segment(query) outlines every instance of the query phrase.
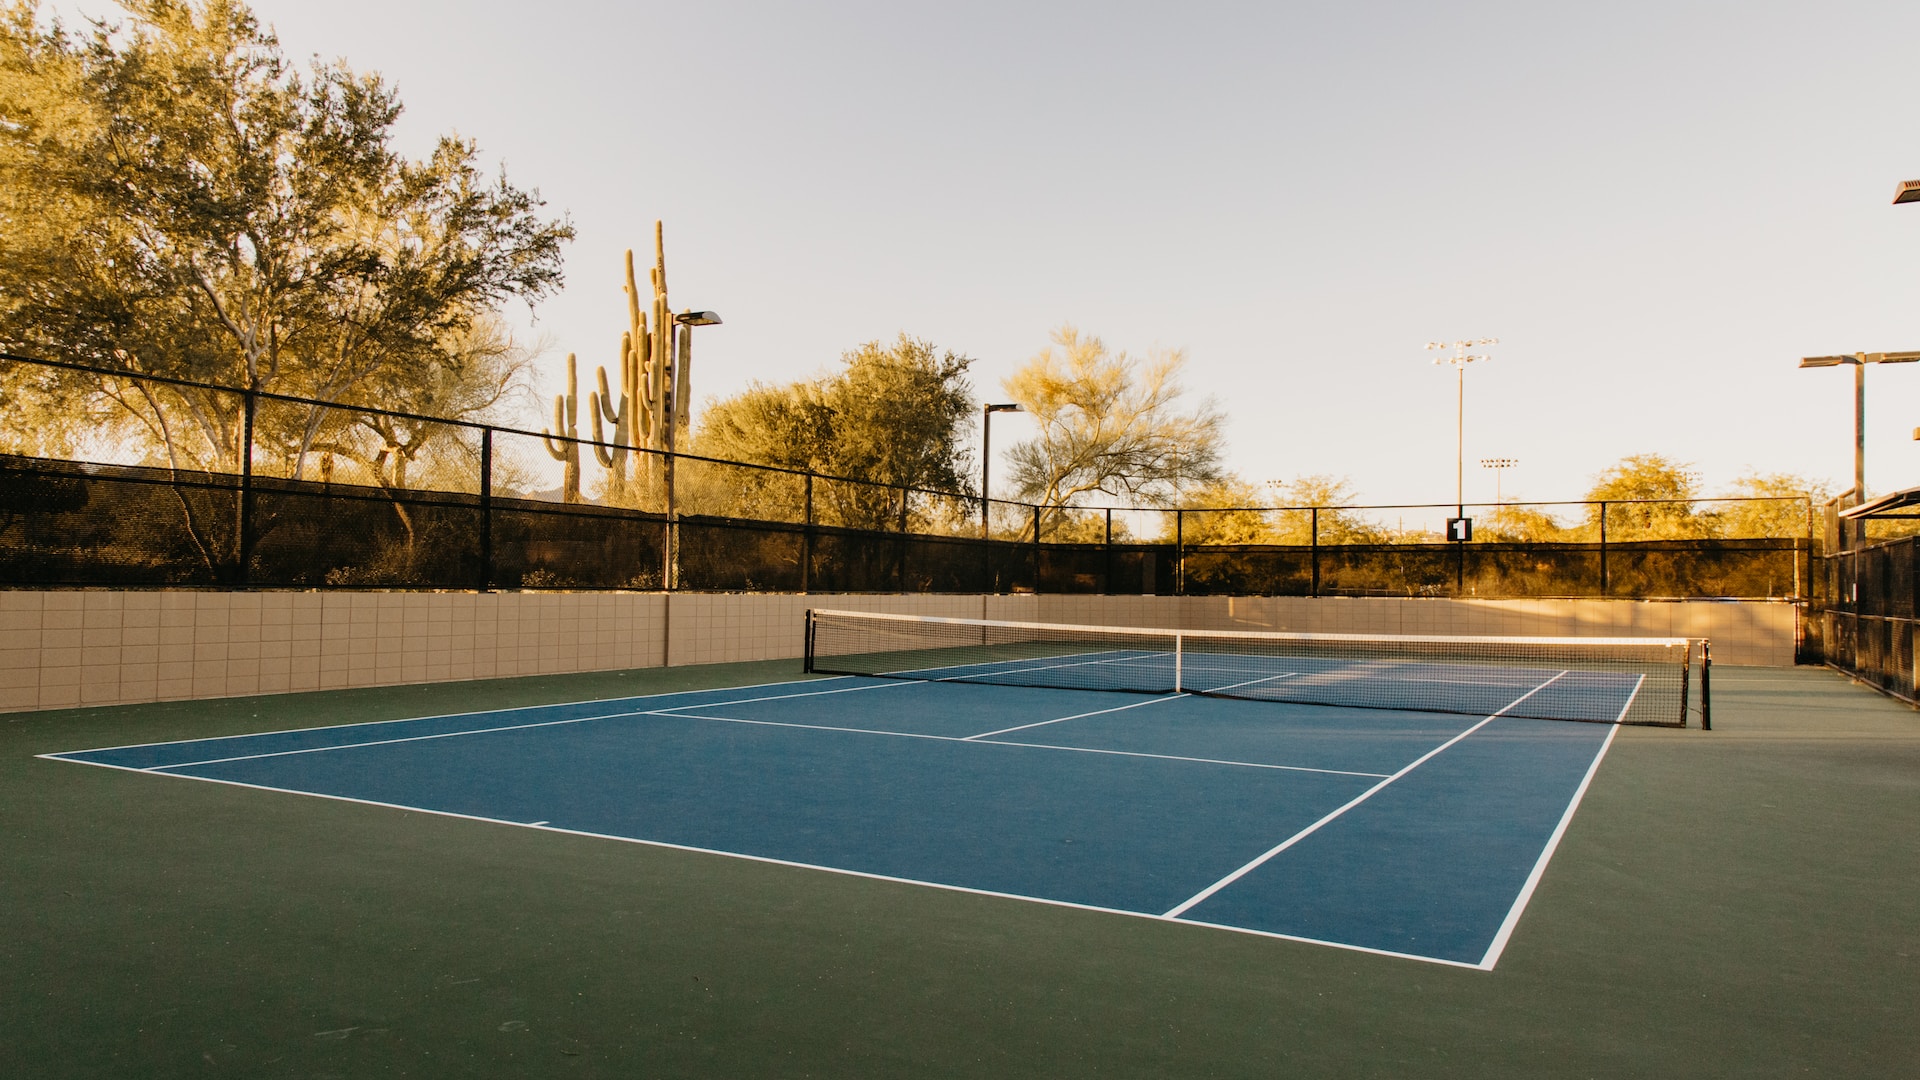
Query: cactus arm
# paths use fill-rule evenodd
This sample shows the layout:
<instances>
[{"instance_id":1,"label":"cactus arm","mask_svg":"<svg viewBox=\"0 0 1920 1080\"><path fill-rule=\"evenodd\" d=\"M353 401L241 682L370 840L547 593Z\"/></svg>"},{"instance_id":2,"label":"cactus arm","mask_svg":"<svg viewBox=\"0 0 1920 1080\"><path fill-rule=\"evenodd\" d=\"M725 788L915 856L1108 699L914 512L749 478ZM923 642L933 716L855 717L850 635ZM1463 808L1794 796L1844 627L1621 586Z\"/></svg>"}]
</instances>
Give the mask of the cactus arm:
<instances>
[{"instance_id":1,"label":"cactus arm","mask_svg":"<svg viewBox=\"0 0 1920 1080\"><path fill-rule=\"evenodd\" d=\"M573 444L561 441L556 437L563 438L566 432L563 395L555 395L553 429L543 429L543 441L549 454L557 460L565 460Z\"/></svg>"},{"instance_id":2,"label":"cactus arm","mask_svg":"<svg viewBox=\"0 0 1920 1080\"><path fill-rule=\"evenodd\" d=\"M590 392L590 409L593 453L602 466L611 469L614 465L614 454L605 443L602 425L601 410L604 405L597 393Z\"/></svg>"}]
</instances>

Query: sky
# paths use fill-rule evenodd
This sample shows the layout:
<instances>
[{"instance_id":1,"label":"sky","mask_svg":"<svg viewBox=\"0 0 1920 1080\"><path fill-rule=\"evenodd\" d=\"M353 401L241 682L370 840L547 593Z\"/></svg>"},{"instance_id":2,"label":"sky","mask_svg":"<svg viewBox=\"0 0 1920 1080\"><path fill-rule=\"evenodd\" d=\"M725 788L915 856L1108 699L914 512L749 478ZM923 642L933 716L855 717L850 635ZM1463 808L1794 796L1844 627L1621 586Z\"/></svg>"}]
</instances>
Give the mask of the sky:
<instances>
[{"instance_id":1,"label":"sky","mask_svg":"<svg viewBox=\"0 0 1920 1080\"><path fill-rule=\"evenodd\" d=\"M693 403L825 371L857 343L908 333L970 357L976 394L1000 401L1000 382L1068 323L1126 352L1184 348L1189 390L1227 413L1228 465L1251 482L1318 474L1344 477L1367 504L1452 502L1455 488L1456 378L1426 342L1498 338L1465 376L1466 499L1492 500L1496 480L1480 458L1517 458L1500 483L1506 498L1574 499L1623 455L1657 452L1691 465L1714 492L1748 471L1797 473L1845 489L1852 478L1852 381L1846 369L1796 370L1802 355L1920 349L1920 205L1890 205L1898 181L1920 177L1920 120L1910 86L1920 4L1840 2L1392 3L967 3L256 0L290 57L336 59L389 78L406 104L398 145L415 156L455 131L576 225L564 292L515 314L523 339L548 342L541 391L557 391L568 350L590 367L614 362L625 315L620 257L665 221L671 302L725 317L696 338ZM1876 493L1920 484L1920 364L1868 370L1868 483ZM1003 414L993 425L997 448L1032 434L1031 421ZM99 0L60 8L110 13Z\"/></svg>"}]
</instances>

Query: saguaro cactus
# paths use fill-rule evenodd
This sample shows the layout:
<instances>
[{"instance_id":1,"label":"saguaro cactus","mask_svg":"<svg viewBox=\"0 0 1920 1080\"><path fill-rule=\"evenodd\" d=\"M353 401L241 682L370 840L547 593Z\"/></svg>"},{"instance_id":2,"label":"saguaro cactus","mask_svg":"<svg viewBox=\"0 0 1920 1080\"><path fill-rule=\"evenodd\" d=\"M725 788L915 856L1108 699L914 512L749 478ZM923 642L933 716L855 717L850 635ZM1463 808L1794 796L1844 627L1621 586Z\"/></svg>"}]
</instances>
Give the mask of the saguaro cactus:
<instances>
[{"instance_id":1,"label":"saguaro cactus","mask_svg":"<svg viewBox=\"0 0 1920 1080\"><path fill-rule=\"evenodd\" d=\"M567 359L567 386L565 395L555 395L553 429L544 432L543 440L550 455L564 463L563 501L567 503L581 502L580 479L580 458L577 427L577 379L575 354L569 353Z\"/></svg>"},{"instance_id":2,"label":"saguaro cactus","mask_svg":"<svg viewBox=\"0 0 1920 1080\"><path fill-rule=\"evenodd\" d=\"M656 260L649 274L652 297L643 305L631 248L625 254L625 289L629 320L621 340L617 391L604 366L597 371L597 390L590 393L589 409L597 461L609 471L608 501L632 503L658 487L659 454L685 443L689 433L690 355L687 330L676 323L668 303L663 223L655 221ZM572 415L574 380L571 356L565 410ZM652 451L641 455L637 475L629 482L631 450ZM559 402L556 398L556 429L561 427ZM548 450L561 457L550 441ZM577 495L577 481L569 489Z\"/></svg>"}]
</instances>

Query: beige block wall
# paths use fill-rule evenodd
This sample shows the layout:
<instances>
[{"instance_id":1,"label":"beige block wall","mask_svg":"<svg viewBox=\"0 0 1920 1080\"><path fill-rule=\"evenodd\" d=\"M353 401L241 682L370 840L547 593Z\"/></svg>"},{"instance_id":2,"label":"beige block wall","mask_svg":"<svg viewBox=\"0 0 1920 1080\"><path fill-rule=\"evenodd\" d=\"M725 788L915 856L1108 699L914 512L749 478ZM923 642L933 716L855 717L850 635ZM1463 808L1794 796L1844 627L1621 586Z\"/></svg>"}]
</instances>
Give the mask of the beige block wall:
<instances>
[{"instance_id":1,"label":"beige block wall","mask_svg":"<svg viewBox=\"0 0 1920 1080\"><path fill-rule=\"evenodd\" d=\"M809 607L1084 624L1321 632L1710 637L1720 662L1785 666L1794 662L1795 609L1786 603L1297 598L861 595L442 593L0 591L0 711L11 711L795 657L803 651L802 613Z\"/></svg>"},{"instance_id":2,"label":"beige block wall","mask_svg":"<svg viewBox=\"0 0 1920 1080\"><path fill-rule=\"evenodd\" d=\"M1034 597L819 595L606 594L414 592L216 592L0 591L0 711L60 708L796 657L804 651L803 611L810 606L1024 620L1036 618Z\"/></svg>"}]
</instances>

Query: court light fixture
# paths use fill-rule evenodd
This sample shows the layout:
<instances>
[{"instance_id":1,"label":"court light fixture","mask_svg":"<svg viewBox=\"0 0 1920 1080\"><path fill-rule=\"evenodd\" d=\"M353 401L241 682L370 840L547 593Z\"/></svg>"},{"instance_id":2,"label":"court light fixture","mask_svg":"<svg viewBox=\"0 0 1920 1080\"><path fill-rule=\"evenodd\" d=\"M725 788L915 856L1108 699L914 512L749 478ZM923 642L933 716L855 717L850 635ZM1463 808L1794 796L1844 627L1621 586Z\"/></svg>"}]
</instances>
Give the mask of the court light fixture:
<instances>
[{"instance_id":1,"label":"court light fixture","mask_svg":"<svg viewBox=\"0 0 1920 1080\"><path fill-rule=\"evenodd\" d=\"M1854 366L1855 396L1855 480L1853 489L1845 494L1852 497L1854 506L1865 501L1865 446L1864 423L1865 399L1865 371L1868 364L1908 363L1920 361L1920 351L1897 351L1893 352L1859 352L1848 354L1802 357L1798 366L1802 369ZM1915 432L1916 439L1920 439L1920 429ZM1863 522L1858 528L1864 531Z\"/></svg>"},{"instance_id":2,"label":"court light fixture","mask_svg":"<svg viewBox=\"0 0 1920 1080\"><path fill-rule=\"evenodd\" d=\"M1428 350L1453 350L1452 355L1444 355L1433 360L1434 365L1447 364L1455 365L1458 375L1457 400L1457 446L1456 475L1457 517L1464 520L1464 372L1469 363L1490 359L1490 356L1469 354L1466 350L1499 344L1498 339L1473 339L1450 342L1429 342L1424 346Z\"/></svg>"},{"instance_id":3,"label":"court light fixture","mask_svg":"<svg viewBox=\"0 0 1920 1080\"><path fill-rule=\"evenodd\" d=\"M722 321L721 317L714 311L698 311L688 310L674 316L674 321L678 324L684 326L701 326L720 325Z\"/></svg>"},{"instance_id":4,"label":"court light fixture","mask_svg":"<svg viewBox=\"0 0 1920 1080\"><path fill-rule=\"evenodd\" d=\"M989 483L990 469L991 419L994 414L1005 412L1025 412L1024 407L1018 403L984 403L983 408L983 436L981 497L982 507L982 538L989 538L990 508L990 496Z\"/></svg>"},{"instance_id":5,"label":"court light fixture","mask_svg":"<svg viewBox=\"0 0 1920 1080\"><path fill-rule=\"evenodd\" d=\"M1920 180L1909 180L1899 184L1892 204L1897 205L1908 203L1920 202Z\"/></svg>"}]
</instances>

